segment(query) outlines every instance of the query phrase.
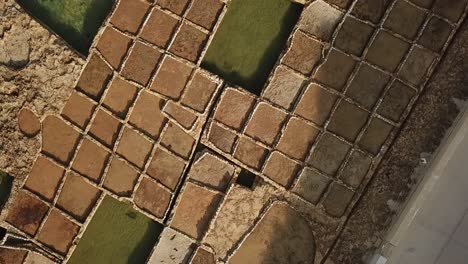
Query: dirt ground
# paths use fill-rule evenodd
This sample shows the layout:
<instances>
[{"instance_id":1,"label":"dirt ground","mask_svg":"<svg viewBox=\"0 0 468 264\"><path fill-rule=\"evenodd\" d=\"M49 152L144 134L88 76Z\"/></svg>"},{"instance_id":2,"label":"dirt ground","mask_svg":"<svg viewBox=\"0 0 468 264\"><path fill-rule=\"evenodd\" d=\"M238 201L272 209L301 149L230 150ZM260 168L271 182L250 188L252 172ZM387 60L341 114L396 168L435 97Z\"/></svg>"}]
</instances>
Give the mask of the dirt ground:
<instances>
[{"instance_id":1,"label":"dirt ground","mask_svg":"<svg viewBox=\"0 0 468 264\"><path fill-rule=\"evenodd\" d=\"M17 118L21 107L28 107L41 118L48 113L58 113L71 91L84 63L84 59L74 52L63 42L31 18L18 6L14 0L0 0L0 169L6 171L16 178L15 183L16 187L21 182L27 174L40 147L39 136L28 138L21 134L17 127Z\"/></svg>"}]
</instances>

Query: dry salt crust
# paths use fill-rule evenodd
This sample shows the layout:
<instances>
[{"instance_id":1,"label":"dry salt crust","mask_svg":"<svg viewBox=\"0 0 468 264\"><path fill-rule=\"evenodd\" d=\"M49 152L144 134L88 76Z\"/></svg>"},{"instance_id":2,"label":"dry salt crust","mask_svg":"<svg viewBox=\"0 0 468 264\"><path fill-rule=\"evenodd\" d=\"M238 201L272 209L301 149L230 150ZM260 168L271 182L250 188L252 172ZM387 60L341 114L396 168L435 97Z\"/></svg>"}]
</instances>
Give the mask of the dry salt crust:
<instances>
[{"instance_id":1,"label":"dry salt crust","mask_svg":"<svg viewBox=\"0 0 468 264\"><path fill-rule=\"evenodd\" d=\"M195 263L241 262L247 253L259 260L268 257L277 262L285 260L287 249L302 240L289 239L287 234L305 234L306 248L297 254L298 261L324 262L339 233L385 152L391 143L465 16L465 2L436 1L432 6L420 1L381 1L315 1L305 6L302 16L261 95L256 96L199 68L204 53L226 10L225 3L215 0L146 2L134 0L119 3L97 37L76 89L59 116L48 116L42 122L42 150L28 178L7 212L7 227L12 231L27 237L58 261L67 261L105 194L128 201L150 218L165 225L184 242L177 258ZM174 256L164 245L158 243L148 263L155 263ZM256 177L253 186L245 187L236 182L243 177ZM280 232L290 243L281 242L273 233L270 225L278 225ZM260 240L274 244L274 250L252 246ZM52 223L64 224L67 228L57 230ZM55 179L40 180L46 172ZM201 3L210 3L210 8L199 8Z\"/></svg>"}]
</instances>

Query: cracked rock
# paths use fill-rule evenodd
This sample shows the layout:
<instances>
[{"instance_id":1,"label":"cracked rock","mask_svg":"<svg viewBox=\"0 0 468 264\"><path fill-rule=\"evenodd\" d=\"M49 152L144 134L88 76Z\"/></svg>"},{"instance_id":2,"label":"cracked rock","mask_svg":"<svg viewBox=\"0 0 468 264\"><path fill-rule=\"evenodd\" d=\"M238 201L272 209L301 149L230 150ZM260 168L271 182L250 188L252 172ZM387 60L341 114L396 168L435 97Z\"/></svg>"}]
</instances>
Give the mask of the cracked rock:
<instances>
[{"instance_id":1,"label":"cracked rock","mask_svg":"<svg viewBox=\"0 0 468 264\"><path fill-rule=\"evenodd\" d=\"M3 43L0 47L0 63L4 64L7 66L15 68L19 68L23 67L27 65L29 61L30 50L29 39L29 35L22 33L24 34L18 34L10 35L10 38L6 37Z\"/></svg>"}]
</instances>

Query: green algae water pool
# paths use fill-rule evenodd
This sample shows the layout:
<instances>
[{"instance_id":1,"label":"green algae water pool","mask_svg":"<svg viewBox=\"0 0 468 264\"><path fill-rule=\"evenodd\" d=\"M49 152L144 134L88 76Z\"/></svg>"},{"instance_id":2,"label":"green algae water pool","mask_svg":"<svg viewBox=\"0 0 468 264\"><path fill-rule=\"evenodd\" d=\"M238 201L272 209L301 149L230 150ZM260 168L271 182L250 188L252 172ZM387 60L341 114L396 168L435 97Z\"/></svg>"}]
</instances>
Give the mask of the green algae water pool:
<instances>
[{"instance_id":1,"label":"green algae water pool","mask_svg":"<svg viewBox=\"0 0 468 264\"><path fill-rule=\"evenodd\" d=\"M17 0L18 3L29 13L61 37L82 55L86 56L96 34L107 16L112 9L115 0Z\"/></svg>"}]
</instances>

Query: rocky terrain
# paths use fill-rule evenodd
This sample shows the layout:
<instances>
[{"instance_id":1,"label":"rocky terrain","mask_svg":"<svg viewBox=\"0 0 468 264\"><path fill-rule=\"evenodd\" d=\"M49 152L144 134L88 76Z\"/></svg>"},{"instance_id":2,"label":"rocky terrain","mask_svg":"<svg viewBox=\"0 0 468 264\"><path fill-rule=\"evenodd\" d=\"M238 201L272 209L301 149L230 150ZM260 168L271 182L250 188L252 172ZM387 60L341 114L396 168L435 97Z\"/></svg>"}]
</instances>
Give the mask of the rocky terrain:
<instances>
[{"instance_id":1,"label":"rocky terrain","mask_svg":"<svg viewBox=\"0 0 468 264\"><path fill-rule=\"evenodd\" d=\"M391 5L391 12L373 12L373 2L351 5L339 0L315 1L308 7L262 94L258 96L236 87L200 68L204 49L227 2L216 0L218 6L210 5L208 0L120 1L98 37L73 96L68 100L86 60L30 17L12 0L0 0L0 168L15 177L15 190L19 189L34 162L38 158L24 186L10 200L0 222L42 246L61 261L86 252L86 232L105 233L102 228L91 228L106 196L127 202L141 215L165 228L153 252L152 260L174 258L165 248L179 238L186 241L173 248L179 259L195 259L204 254L223 263L231 259L242 263L254 253L274 258L284 250L289 254L293 244L285 233L314 234L302 239L313 244L293 257L315 258L315 263L361 263L380 243L391 220L418 180L413 172L434 150L459 111L456 103L466 99L466 61L460 53L465 54L466 23L447 55L444 48L462 20L461 9L448 6L416 7L406 1L399 1L403 6ZM439 56L443 63L422 93L423 81L430 76ZM414 28L393 17L414 12ZM162 26L151 23L154 14L166 14ZM271 241L272 248L257 248L259 241ZM57 114L68 99L62 117L45 116ZM152 33L160 28L167 29L166 35ZM354 23L360 24L362 31L355 31ZM104 256L99 248L94 254Z\"/></svg>"},{"instance_id":2,"label":"rocky terrain","mask_svg":"<svg viewBox=\"0 0 468 264\"><path fill-rule=\"evenodd\" d=\"M40 147L40 137L28 138L21 134L17 128L17 122L18 114L22 107L30 108L40 118L49 113L58 113L71 91L84 63L84 59L70 49L63 41L52 34L24 12L14 0L0 0L0 169L6 171L16 178L15 186L20 184L29 171L35 157Z\"/></svg>"}]
</instances>

